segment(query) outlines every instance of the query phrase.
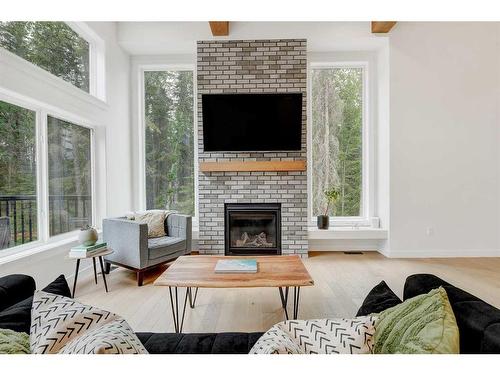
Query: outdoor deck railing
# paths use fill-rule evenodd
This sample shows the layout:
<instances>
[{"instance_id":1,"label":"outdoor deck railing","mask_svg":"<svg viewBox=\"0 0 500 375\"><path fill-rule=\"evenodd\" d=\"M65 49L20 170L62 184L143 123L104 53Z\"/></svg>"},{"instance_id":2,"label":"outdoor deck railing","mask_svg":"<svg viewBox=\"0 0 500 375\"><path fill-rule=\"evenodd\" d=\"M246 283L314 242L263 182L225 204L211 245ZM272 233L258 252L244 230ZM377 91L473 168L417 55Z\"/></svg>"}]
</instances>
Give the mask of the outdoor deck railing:
<instances>
[{"instance_id":1,"label":"outdoor deck railing","mask_svg":"<svg viewBox=\"0 0 500 375\"><path fill-rule=\"evenodd\" d=\"M37 207L36 196L32 195L0 195L0 217L8 217L10 222L10 247L30 242L36 240L38 231L37 226ZM49 195L49 225L50 235L54 235L67 232L81 227L87 224L91 225L91 199L90 195Z\"/></svg>"}]
</instances>

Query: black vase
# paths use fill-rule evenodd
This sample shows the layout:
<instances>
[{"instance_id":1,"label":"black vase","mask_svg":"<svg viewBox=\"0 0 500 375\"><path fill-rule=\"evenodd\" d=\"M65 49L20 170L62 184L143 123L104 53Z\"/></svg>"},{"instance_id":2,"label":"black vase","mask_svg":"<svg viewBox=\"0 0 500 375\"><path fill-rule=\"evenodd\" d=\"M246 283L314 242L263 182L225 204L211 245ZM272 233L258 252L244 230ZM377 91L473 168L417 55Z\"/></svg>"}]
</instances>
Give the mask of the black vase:
<instances>
[{"instance_id":1,"label":"black vase","mask_svg":"<svg viewBox=\"0 0 500 375\"><path fill-rule=\"evenodd\" d=\"M329 227L329 216L325 215L321 215L317 216L317 225L318 229L328 229Z\"/></svg>"}]
</instances>

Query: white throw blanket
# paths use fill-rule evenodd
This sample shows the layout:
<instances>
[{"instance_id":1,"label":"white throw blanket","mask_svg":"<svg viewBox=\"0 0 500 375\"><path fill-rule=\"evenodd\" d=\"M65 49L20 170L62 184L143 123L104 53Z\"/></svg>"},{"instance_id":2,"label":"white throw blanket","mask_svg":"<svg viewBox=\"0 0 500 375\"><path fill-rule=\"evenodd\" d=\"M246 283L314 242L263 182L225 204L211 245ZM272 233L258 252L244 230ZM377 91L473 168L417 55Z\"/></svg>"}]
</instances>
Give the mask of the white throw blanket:
<instances>
[{"instance_id":1,"label":"white throw blanket","mask_svg":"<svg viewBox=\"0 0 500 375\"><path fill-rule=\"evenodd\" d=\"M271 327L255 344L251 350L250 354L367 354L372 353L376 316L365 316L352 319L327 319L305 320L290 320L278 323Z\"/></svg>"}]
</instances>

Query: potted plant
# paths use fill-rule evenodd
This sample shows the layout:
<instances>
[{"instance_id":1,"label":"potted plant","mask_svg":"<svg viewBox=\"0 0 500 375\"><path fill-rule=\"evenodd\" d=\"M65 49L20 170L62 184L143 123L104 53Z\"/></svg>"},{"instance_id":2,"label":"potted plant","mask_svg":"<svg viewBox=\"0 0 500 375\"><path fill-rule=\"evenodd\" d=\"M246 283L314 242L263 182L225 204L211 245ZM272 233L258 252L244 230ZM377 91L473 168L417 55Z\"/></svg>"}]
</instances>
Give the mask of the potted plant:
<instances>
[{"instance_id":1,"label":"potted plant","mask_svg":"<svg viewBox=\"0 0 500 375\"><path fill-rule=\"evenodd\" d=\"M340 192L338 188L334 187L330 188L332 189L327 190L324 192L326 199L327 203L324 215L318 215L317 218L317 225L318 229L328 229L329 227L329 212L330 206L334 207L335 203L336 203L340 196Z\"/></svg>"}]
</instances>

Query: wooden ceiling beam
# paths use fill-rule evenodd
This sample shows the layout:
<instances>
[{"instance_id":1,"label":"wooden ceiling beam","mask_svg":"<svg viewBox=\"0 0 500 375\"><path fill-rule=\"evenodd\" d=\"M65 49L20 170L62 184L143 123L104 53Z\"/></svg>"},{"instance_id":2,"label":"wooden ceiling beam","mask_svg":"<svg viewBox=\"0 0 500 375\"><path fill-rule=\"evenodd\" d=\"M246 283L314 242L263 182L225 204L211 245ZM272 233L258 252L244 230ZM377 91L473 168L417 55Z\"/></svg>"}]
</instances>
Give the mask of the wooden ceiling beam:
<instances>
[{"instance_id":1,"label":"wooden ceiling beam","mask_svg":"<svg viewBox=\"0 0 500 375\"><path fill-rule=\"evenodd\" d=\"M228 36L229 34L229 21L209 21L210 26L213 36Z\"/></svg>"},{"instance_id":2,"label":"wooden ceiling beam","mask_svg":"<svg viewBox=\"0 0 500 375\"><path fill-rule=\"evenodd\" d=\"M387 33L395 26L397 22L393 21L372 21L371 24L371 32L374 33Z\"/></svg>"}]
</instances>

